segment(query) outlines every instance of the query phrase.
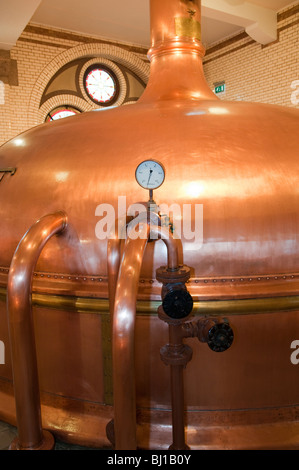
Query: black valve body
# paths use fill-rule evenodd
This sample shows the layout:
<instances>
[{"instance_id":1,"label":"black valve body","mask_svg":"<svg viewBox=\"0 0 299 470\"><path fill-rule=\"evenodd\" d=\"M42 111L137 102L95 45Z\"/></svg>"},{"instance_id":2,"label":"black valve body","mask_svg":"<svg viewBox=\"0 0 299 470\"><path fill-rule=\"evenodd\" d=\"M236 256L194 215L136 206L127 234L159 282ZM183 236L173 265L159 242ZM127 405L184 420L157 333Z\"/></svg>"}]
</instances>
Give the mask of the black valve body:
<instances>
[{"instance_id":1,"label":"black valve body","mask_svg":"<svg viewBox=\"0 0 299 470\"><path fill-rule=\"evenodd\" d=\"M171 318L176 319L181 319L185 318L191 314L193 307L193 301L192 297L186 289L173 289L168 292L165 296L162 304L164 312Z\"/></svg>"},{"instance_id":2,"label":"black valve body","mask_svg":"<svg viewBox=\"0 0 299 470\"><path fill-rule=\"evenodd\" d=\"M220 322L211 327L208 333L207 343L210 349L216 352L221 352L225 351L230 348L233 342L234 336L233 330L227 322Z\"/></svg>"}]
</instances>

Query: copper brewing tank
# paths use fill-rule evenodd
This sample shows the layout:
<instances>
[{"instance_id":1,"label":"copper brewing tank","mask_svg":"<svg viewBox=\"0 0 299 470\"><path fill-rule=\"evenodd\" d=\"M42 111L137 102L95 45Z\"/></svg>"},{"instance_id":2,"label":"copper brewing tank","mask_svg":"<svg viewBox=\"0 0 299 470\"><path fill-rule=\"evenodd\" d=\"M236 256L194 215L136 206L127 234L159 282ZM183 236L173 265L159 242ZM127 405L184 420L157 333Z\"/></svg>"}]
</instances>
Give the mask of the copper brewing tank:
<instances>
[{"instance_id":1,"label":"copper brewing tank","mask_svg":"<svg viewBox=\"0 0 299 470\"><path fill-rule=\"evenodd\" d=\"M113 416L113 395L107 264L107 239L99 240L96 235L97 206L112 203L117 217L119 196L126 196L126 207L137 202L146 202L148 195L135 181L135 169L140 162L148 158L160 160L166 170L166 182L153 194L158 204L203 204L203 243L182 239L184 263L192 268L188 288L193 297L195 315L225 315L234 329L235 339L231 349L220 355L191 339L185 341L193 347L193 358L185 371L186 436L190 449L299 448L298 415L299 366L291 362L291 342L299 338L299 306L298 117L298 110L261 104L220 101L207 86L202 69L203 46L200 41L200 1L151 0L151 69L149 82L143 96L134 105L91 112L32 128L0 148L0 168L17 168L14 175L7 174L0 183L1 248L0 259L0 339L7 345L5 365L0 365L0 419L16 424L6 306L7 279L12 257L23 235L39 219L50 212L65 211L69 220L64 236L52 238L42 251L34 273L32 298L41 396L43 426L65 441L98 447L109 445L105 428ZM159 350L167 341L167 329L156 313L161 301L161 286L155 279L156 268L166 263L166 249L161 240L147 245L139 282L136 327L136 385L138 446L142 448L168 448L171 433L169 372L159 357Z\"/></svg>"}]
</instances>

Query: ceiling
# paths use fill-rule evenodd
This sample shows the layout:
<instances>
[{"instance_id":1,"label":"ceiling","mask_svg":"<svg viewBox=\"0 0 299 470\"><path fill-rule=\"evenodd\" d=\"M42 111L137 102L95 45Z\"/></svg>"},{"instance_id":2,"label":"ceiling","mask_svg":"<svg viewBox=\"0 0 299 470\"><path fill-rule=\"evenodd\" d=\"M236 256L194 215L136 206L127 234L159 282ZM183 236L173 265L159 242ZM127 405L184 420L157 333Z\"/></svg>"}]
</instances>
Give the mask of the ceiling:
<instances>
[{"instance_id":1,"label":"ceiling","mask_svg":"<svg viewBox=\"0 0 299 470\"><path fill-rule=\"evenodd\" d=\"M15 44L21 33L29 22L37 24L129 43L149 47L150 41L149 8L149 0L115 0L111 2L100 0L8 0L0 0L0 49L10 50ZM277 31L276 12L286 7L299 3L295 0L202 0L202 41L206 47L244 29L255 41L266 44L275 40Z\"/></svg>"}]
</instances>

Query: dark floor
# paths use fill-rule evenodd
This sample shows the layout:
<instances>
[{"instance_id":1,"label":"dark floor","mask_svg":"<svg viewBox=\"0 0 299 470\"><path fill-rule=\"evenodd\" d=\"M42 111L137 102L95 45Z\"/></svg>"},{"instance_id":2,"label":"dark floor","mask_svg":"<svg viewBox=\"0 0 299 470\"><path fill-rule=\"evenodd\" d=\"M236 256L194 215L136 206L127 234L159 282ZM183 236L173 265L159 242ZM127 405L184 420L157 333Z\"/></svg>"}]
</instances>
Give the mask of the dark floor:
<instances>
[{"instance_id":1,"label":"dark floor","mask_svg":"<svg viewBox=\"0 0 299 470\"><path fill-rule=\"evenodd\" d=\"M17 432L16 428L7 424L3 422L0 422L0 450L7 450L11 442L14 438L16 436Z\"/></svg>"},{"instance_id":2,"label":"dark floor","mask_svg":"<svg viewBox=\"0 0 299 470\"><path fill-rule=\"evenodd\" d=\"M0 450L8 450L9 446L14 438L16 437L17 433L17 429L14 427L6 423L0 421ZM55 446L55 450L90 450L89 448L80 446L67 444L60 442L56 442Z\"/></svg>"}]
</instances>

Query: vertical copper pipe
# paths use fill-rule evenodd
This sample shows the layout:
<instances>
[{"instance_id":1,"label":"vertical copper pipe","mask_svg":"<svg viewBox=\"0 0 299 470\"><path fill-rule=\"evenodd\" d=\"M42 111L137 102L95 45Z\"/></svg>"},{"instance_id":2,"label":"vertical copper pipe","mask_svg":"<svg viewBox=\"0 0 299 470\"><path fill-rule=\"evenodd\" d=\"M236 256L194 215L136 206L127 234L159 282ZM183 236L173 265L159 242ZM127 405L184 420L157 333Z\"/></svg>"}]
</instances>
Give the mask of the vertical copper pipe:
<instances>
[{"instance_id":1,"label":"vertical copper pipe","mask_svg":"<svg viewBox=\"0 0 299 470\"><path fill-rule=\"evenodd\" d=\"M51 434L42 430L38 374L34 328L31 304L32 281L34 270L40 254L47 241L54 235L62 231L67 223L67 217L62 211L43 217L31 227L21 240L16 250L11 263L8 279L7 294L7 306L12 362L18 436L11 445L11 449L51 449L54 445L54 440Z\"/></svg>"},{"instance_id":2,"label":"vertical copper pipe","mask_svg":"<svg viewBox=\"0 0 299 470\"><path fill-rule=\"evenodd\" d=\"M190 1L186 0L151 0L150 5L151 39L151 47L148 52L148 56L151 62L150 77L145 91L139 100L140 104L160 100L169 100L173 101L189 99L204 99L219 100L209 87L204 75L202 59L206 53L201 41L201 0Z\"/></svg>"},{"instance_id":3,"label":"vertical copper pipe","mask_svg":"<svg viewBox=\"0 0 299 470\"><path fill-rule=\"evenodd\" d=\"M121 254L121 245L122 239L113 238L108 240L107 251L107 264L108 280L109 302L109 308L110 312L111 320L112 321L114 309L115 295L116 287L120 264Z\"/></svg>"},{"instance_id":4,"label":"vertical copper pipe","mask_svg":"<svg viewBox=\"0 0 299 470\"><path fill-rule=\"evenodd\" d=\"M187 20L192 19L194 22L201 23L201 0L162 0L150 0L150 7L151 39L151 47L154 48L160 45L160 44L186 37L193 39L195 41L200 42L199 31L195 28L188 27L185 34L181 26L179 29L175 20L183 18Z\"/></svg>"},{"instance_id":5,"label":"vertical copper pipe","mask_svg":"<svg viewBox=\"0 0 299 470\"><path fill-rule=\"evenodd\" d=\"M130 238L130 230L125 245L124 252L120 267L115 297L113 321L113 336L112 340L113 356L114 409L114 420L115 448L118 450L136 450L137 446L136 425L136 403L135 380L135 364L134 353L135 331L136 303L140 272L145 248L148 240L149 228L148 224L140 224L140 236L135 239Z\"/></svg>"},{"instance_id":6,"label":"vertical copper pipe","mask_svg":"<svg viewBox=\"0 0 299 470\"><path fill-rule=\"evenodd\" d=\"M122 233L119 233L119 230L127 229L122 226L120 227L119 221L117 218L115 225L114 234L108 239L107 250L107 264L108 280L109 302L109 309L112 322L114 309L115 295L116 288L119 271L122 250L122 246L124 242L124 238ZM125 222L126 228L128 224L132 219L132 216L127 216Z\"/></svg>"},{"instance_id":7,"label":"vertical copper pipe","mask_svg":"<svg viewBox=\"0 0 299 470\"><path fill-rule=\"evenodd\" d=\"M150 226L146 223L139 223L139 236L135 239L130 239L130 230L136 229L133 221L128 230L128 234L120 267L114 300L112 345L113 351L113 372L114 394L114 427L115 449L120 450L133 450L137 447L136 424L135 360L134 355L135 331L136 304L140 272L144 253L150 233L163 240L167 247L168 255L168 267L175 270L178 265L178 255L177 242L167 230L157 226Z\"/></svg>"}]
</instances>

